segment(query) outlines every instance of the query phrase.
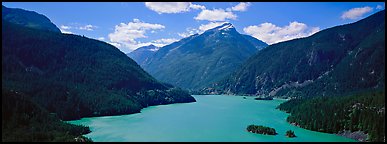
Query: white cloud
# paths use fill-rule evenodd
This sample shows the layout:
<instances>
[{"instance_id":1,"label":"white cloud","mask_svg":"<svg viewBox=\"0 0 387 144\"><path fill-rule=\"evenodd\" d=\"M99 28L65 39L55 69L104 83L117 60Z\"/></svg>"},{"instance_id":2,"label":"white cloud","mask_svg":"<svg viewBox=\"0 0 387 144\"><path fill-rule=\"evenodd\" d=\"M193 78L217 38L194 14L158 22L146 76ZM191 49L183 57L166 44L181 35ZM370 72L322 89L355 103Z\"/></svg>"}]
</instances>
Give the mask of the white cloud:
<instances>
[{"instance_id":1,"label":"white cloud","mask_svg":"<svg viewBox=\"0 0 387 144\"><path fill-rule=\"evenodd\" d=\"M66 30L71 29L71 26L68 26L62 25L61 24L60 29Z\"/></svg>"},{"instance_id":2,"label":"white cloud","mask_svg":"<svg viewBox=\"0 0 387 144\"><path fill-rule=\"evenodd\" d=\"M197 29L193 28L188 27L190 28L186 28L186 32L180 33L177 34L182 37L184 37L182 38L188 37L195 34L201 32Z\"/></svg>"},{"instance_id":3,"label":"white cloud","mask_svg":"<svg viewBox=\"0 0 387 144\"><path fill-rule=\"evenodd\" d=\"M61 33L68 34L75 34L73 32L64 30L62 29L60 29Z\"/></svg>"},{"instance_id":4,"label":"white cloud","mask_svg":"<svg viewBox=\"0 0 387 144\"><path fill-rule=\"evenodd\" d=\"M128 53L136 49L141 47L150 45L154 45L158 47L162 47L166 45L170 44L176 41L178 41L178 39L170 38L166 38L168 39L161 38L163 39L154 40L150 42L138 42L136 43L131 46L135 48L129 50L123 51L123 48L119 48L125 53ZM158 50L159 49L154 49L154 51Z\"/></svg>"},{"instance_id":5,"label":"white cloud","mask_svg":"<svg viewBox=\"0 0 387 144\"><path fill-rule=\"evenodd\" d=\"M121 48L121 44L112 42L107 42L110 44L118 48Z\"/></svg>"},{"instance_id":6,"label":"white cloud","mask_svg":"<svg viewBox=\"0 0 387 144\"><path fill-rule=\"evenodd\" d=\"M150 9L158 13L158 14L167 13L180 13L187 12L191 9L205 9L205 7L200 5L193 4L190 2L145 2L145 6Z\"/></svg>"},{"instance_id":7,"label":"white cloud","mask_svg":"<svg viewBox=\"0 0 387 144\"><path fill-rule=\"evenodd\" d=\"M87 25L79 27L80 31L81 30L93 31L96 27L97 29L97 26L94 26L90 24Z\"/></svg>"},{"instance_id":8,"label":"white cloud","mask_svg":"<svg viewBox=\"0 0 387 144\"><path fill-rule=\"evenodd\" d=\"M377 5L376 8L377 9L379 10L384 9L384 4L382 5Z\"/></svg>"},{"instance_id":9,"label":"white cloud","mask_svg":"<svg viewBox=\"0 0 387 144\"><path fill-rule=\"evenodd\" d=\"M374 9L368 6L365 7L357 8L353 8L347 11L343 12L343 13L341 17L341 19L357 19L361 17L365 14L370 12Z\"/></svg>"},{"instance_id":10,"label":"white cloud","mask_svg":"<svg viewBox=\"0 0 387 144\"><path fill-rule=\"evenodd\" d=\"M141 38L147 38L147 36L145 35L147 31L164 29L166 27L160 24L154 24L143 22L138 19L133 19L133 22L129 22L128 24L123 23L119 23L121 24L115 26L115 32L111 33L108 35L110 42L120 44L120 46L121 50L125 52L133 50L137 48L140 43L136 41L136 39Z\"/></svg>"},{"instance_id":11,"label":"white cloud","mask_svg":"<svg viewBox=\"0 0 387 144\"><path fill-rule=\"evenodd\" d=\"M227 19L231 19L235 20L237 17L236 15L229 11L226 11L222 9L216 9L210 10L204 9L206 10L202 10L198 15L199 16L194 17L195 20L200 20L217 21L225 21Z\"/></svg>"},{"instance_id":12,"label":"white cloud","mask_svg":"<svg viewBox=\"0 0 387 144\"><path fill-rule=\"evenodd\" d=\"M202 9L202 10L206 9L206 7L201 5L198 5L190 3L190 6L189 7L193 9Z\"/></svg>"},{"instance_id":13,"label":"white cloud","mask_svg":"<svg viewBox=\"0 0 387 144\"><path fill-rule=\"evenodd\" d=\"M306 37L311 35L321 30L320 29L319 27L309 27L305 24L294 21L294 22L289 23L289 25L283 27L279 27L271 23L263 23L259 25L255 25L246 27L242 30L246 33L269 44L272 44L297 38Z\"/></svg>"},{"instance_id":14,"label":"white cloud","mask_svg":"<svg viewBox=\"0 0 387 144\"><path fill-rule=\"evenodd\" d=\"M60 28L61 33L70 34L75 34L72 32L68 30L71 29L71 26L61 25Z\"/></svg>"},{"instance_id":15,"label":"white cloud","mask_svg":"<svg viewBox=\"0 0 387 144\"><path fill-rule=\"evenodd\" d=\"M155 42L157 44L169 44L174 42L178 40L177 39L171 38L167 39L159 39L152 42Z\"/></svg>"},{"instance_id":16,"label":"white cloud","mask_svg":"<svg viewBox=\"0 0 387 144\"><path fill-rule=\"evenodd\" d=\"M239 4L231 8L231 10L236 11L246 11L247 10L247 6L248 7L252 4L250 2L244 3L246 2L240 2Z\"/></svg>"},{"instance_id":17,"label":"white cloud","mask_svg":"<svg viewBox=\"0 0 387 144\"><path fill-rule=\"evenodd\" d=\"M106 39L104 37L100 37L98 38L97 39L102 41Z\"/></svg>"},{"instance_id":18,"label":"white cloud","mask_svg":"<svg viewBox=\"0 0 387 144\"><path fill-rule=\"evenodd\" d=\"M77 23L72 23L69 25L61 25L60 28L61 32L64 33L75 34L69 30L73 29L74 31L74 29L83 30L92 31L98 27L90 24L88 24L83 26L79 26L81 25Z\"/></svg>"}]
</instances>

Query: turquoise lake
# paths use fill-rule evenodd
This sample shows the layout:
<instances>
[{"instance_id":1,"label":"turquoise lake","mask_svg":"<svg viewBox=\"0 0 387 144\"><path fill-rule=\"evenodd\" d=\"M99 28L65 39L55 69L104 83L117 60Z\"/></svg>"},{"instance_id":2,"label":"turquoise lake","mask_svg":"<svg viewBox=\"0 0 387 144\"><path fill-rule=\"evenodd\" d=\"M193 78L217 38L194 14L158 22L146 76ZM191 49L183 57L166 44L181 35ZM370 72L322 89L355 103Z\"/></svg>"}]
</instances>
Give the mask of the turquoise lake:
<instances>
[{"instance_id":1,"label":"turquoise lake","mask_svg":"<svg viewBox=\"0 0 387 144\"><path fill-rule=\"evenodd\" d=\"M83 118L81 120L69 121L69 123L89 126L92 132L84 136L86 136L97 142L121 142L142 141L161 142L165 141L182 142L190 142L194 141L199 142L207 141L214 142L293 142L354 142L354 140L330 134L311 131L294 126L286 122L288 114L274 108L286 100L276 99L270 101L260 100L254 100L252 96L245 99L241 96L207 95L193 95L197 102L154 106L142 109L141 113L127 115ZM250 133L246 131L246 127L251 124L268 126L275 129L278 134L274 136ZM287 138L284 133L288 130L293 130L297 137L295 138Z\"/></svg>"}]
</instances>

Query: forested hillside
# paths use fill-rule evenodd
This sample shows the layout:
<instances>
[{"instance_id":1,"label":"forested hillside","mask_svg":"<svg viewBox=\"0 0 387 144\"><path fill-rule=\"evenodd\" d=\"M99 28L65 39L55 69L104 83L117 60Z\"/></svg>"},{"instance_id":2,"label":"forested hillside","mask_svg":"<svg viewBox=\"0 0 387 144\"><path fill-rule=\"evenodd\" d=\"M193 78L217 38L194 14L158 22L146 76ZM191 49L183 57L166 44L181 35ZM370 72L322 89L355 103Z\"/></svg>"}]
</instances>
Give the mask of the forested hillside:
<instances>
[{"instance_id":1,"label":"forested hillside","mask_svg":"<svg viewBox=\"0 0 387 144\"><path fill-rule=\"evenodd\" d=\"M350 92L367 89L375 89L384 87L385 43L385 10L383 10L355 23L335 27L323 30L309 37L282 42L268 46L250 58L237 70L226 78L202 90L207 93L217 93L240 94L274 96L297 97L333 95L341 95Z\"/></svg>"},{"instance_id":2,"label":"forested hillside","mask_svg":"<svg viewBox=\"0 0 387 144\"><path fill-rule=\"evenodd\" d=\"M61 122L59 118L53 113L49 113L49 112L32 101L31 102L31 97L17 91L11 91L6 89L2 89L2 142L10 142L14 141L23 142L40 142L44 141L65 142L63 141L72 142L89 141L91 140L81 135L91 132L90 131L89 127L79 126L74 125Z\"/></svg>"},{"instance_id":3,"label":"forested hillside","mask_svg":"<svg viewBox=\"0 0 387 144\"><path fill-rule=\"evenodd\" d=\"M124 114L139 112L141 108L151 105L175 103L178 102L191 102L196 101L189 94L178 88L168 85L160 83L148 74L138 65L123 53L116 48L106 43L84 37L73 35L62 34L23 27L3 21L2 44L3 51L2 58L2 79L3 87L11 90L24 92L31 96L34 101L41 105L49 111L57 113L61 119L77 119L86 116L94 116Z\"/></svg>"},{"instance_id":4,"label":"forested hillside","mask_svg":"<svg viewBox=\"0 0 387 144\"><path fill-rule=\"evenodd\" d=\"M280 104L278 108L291 114L287 119L288 122L310 130L331 133L340 133L346 130L352 132L360 130L367 134L368 134L368 141L385 141L385 90L379 90L377 91L368 91L337 97L318 97L310 99L303 98L293 99L287 102Z\"/></svg>"},{"instance_id":5,"label":"forested hillside","mask_svg":"<svg viewBox=\"0 0 387 144\"><path fill-rule=\"evenodd\" d=\"M12 23L18 24L26 27L38 29L42 30L46 30L59 33L61 32L59 28L54 25L47 17L41 14L39 14L33 11L29 11L21 9L15 8L8 8L4 6L2 6L2 19L3 19Z\"/></svg>"}]
</instances>

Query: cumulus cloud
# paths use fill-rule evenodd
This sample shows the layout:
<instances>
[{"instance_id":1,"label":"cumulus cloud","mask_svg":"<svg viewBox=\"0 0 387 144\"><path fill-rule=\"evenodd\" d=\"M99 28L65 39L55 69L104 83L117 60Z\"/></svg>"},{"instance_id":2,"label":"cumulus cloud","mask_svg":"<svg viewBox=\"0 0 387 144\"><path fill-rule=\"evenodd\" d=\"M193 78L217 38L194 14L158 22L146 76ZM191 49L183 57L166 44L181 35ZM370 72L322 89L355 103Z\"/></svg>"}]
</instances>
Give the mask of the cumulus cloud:
<instances>
[{"instance_id":1,"label":"cumulus cloud","mask_svg":"<svg viewBox=\"0 0 387 144\"><path fill-rule=\"evenodd\" d=\"M193 9L203 9L201 10L206 9L206 7L201 5L198 5L190 3L190 6L189 7Z\"/></svg>"},{"instance_id":2,"label":"cumulus cloud","mask_svg":"<svg viewBox=\"0 0 387 144\"><path fill-rule=\"evenodd\" d=\"M186 32L180 33L177 34L182 37L184 37L182 38L188 37L195 34L200 32L198 29L189 27L187 29L186 27Z\"/></svg>"},{"instance_id":3,"label":"cumulus cloud","mask_svg":"<svg viewBox=\"0 0 387 144\"><path fill-rule=\"evenodd\" d=\"M141 38L148 38L145 34L149 31L156 30L160 30L165 28L166 27L160 24L154 24L143 22L138 19L133 19L133 21L126 24L124 23L119 23L121 24L115 26L115 30L114 32L109 34L108 36L111 44L114 43L113 45L114 45L119 48L120 48L121 51L126 52L131 51L141 46L145 46L147 43L138 42L136 39ZM155 42L154 41L155 45L162 45L166 43L167 43L168 39L165 39Z\"/></svg>"},{"instance_id":4,"label":"cumulus cloud","mask_svg":"<svg viewBox=\"0 0 387 144\"><path fill-rule=\"evenodd\" d=\"M194 4L193 4L190 2L145 2L145 6L150 9L158 13L158 14L167 13L180 13L187 12L191 9L205 9L205 7L200 5Z\"/></svg>"},{"instance_id":5,"label":"cumulus cloud","mask_svg":"<svg viewBox=\"0 0 387 144\"><path fill-rule=\"evenodd\" d=\"M98 38L97 39L102 41L106 39L104 37L100 37Z\"/></svg>"},{"instance_id":6,"label":"cumulus cloud","mask_svg":"<svg viewBox=\"0 0 387 144\"><path fill-rule=\"evenodd\" d=\"M248 7L252 4L249 2L245 3L247 2L240 2L239 4L231 8L231 10L236 11L246 11L247 10L247 6Z\"/></svg>"},{"instance_id":7,"label":"cumulus cloud","mask_svg":"<svg viewBox=\"0 0 387 144\"><path fill-rule=\"evenodd\" d=\"M367 6L365 7L357 8L353 8L347 11L343 12L342 16L341 14L341 19L352 19L352 20L360 18L365 14L370 12L374 9L371 7Z\"/></svg>"},{"instance_id":8,"label":"cumulus cloud","mask_svg":"<svg viewBox=\"0 0 387 144\"><path fill-rule=\"evenodd\" d=\"M321 30L320 29L319 27L309 27L305 24L294 21L294 22L289 23L289 25L282 27L277 26L271 23L266 22L259 25L255 25L246 27L242 30L247 34L248 34L269 44L272 44L297 38L306 37L311 35Z\"/></svg>"},{"instance_id":9,"label":"cumulus cloud","mask_svg":"<svg viewBox=\"0 0 387 144\"><path fill-rule=\"evenodd\" d=\"M225 21L227 19L231 19L235 20L237 17L236 15L229 11L226 11L222 9L216 9L210 10L204 9L206 10L202 10L198 15L199 16L194 17L195 20L200 20L217 21Z\"/></svg>"}]
</instances>

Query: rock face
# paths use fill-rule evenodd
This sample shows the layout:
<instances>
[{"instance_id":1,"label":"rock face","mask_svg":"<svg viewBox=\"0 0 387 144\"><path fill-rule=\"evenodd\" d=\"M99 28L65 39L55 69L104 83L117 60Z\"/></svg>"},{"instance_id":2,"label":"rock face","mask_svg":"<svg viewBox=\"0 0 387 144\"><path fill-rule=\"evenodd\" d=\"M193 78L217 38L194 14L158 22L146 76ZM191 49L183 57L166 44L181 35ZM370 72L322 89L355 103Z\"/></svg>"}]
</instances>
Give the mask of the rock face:
<instances>
[{"instance_id":1,"label":"rock face","mask_svg":"<svg viewBox=\"0 0 387 144\"><path fill-rule=\"evenodd\" d=\"M235 70L247 59L259 50L267 46L265 43L250 36L243 35L237 32L233 25L229 23L226 23L222 25L206 31L202 34L196 34L183 39L161 48L145 63L140 63L143 68L153 76L159 80L165 82L184 88L192 90L197 90L211 83L221 79Z\"/></svg>"},{"instance_id":2,"label":"rock face","mask_svg":"<svg viewBox=\"0 0 387 144\"><path fill-rule=\"evenodd\" d=\"M352 132L347 130L343 131L342 131L337 134L337 135L342 136L353 139L363 142L367 141L368 135L361 131L356 131Z\"/></svg>"}]
</instances>

